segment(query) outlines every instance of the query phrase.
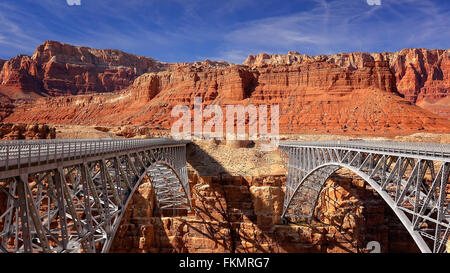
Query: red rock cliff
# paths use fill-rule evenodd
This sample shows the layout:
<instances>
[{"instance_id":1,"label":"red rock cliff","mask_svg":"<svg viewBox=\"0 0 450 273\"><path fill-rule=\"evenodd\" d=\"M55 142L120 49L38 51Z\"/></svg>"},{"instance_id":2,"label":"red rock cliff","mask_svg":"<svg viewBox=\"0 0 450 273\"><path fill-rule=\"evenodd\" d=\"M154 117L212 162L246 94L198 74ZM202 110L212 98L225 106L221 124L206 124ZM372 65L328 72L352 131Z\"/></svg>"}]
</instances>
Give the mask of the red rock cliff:
<instances>
[{"instance_id":1,"label":"red rock cliff","mask_svg":"<svg viewBox=\"0 0 450 273\"><path fill-rule=\"evenodd\" d=\"M364 67L367 63L371 63L375 61L384 61L388 63L391 70L395 76L397 89L407 100L444 117L450 118L450 102L448 98L448 94L450 89L450 50L408 49L404 49L397 52L373 53L366 53L362 52L312 56L295 52L290 52L286 55L280 54L268 54L264 53L257 55L249 55L244 64L246 65L259 67L270 64L274 65L306 63L319 60L339 65L341 67L352 69L358 69Z\"/></svg>"},{"instance_id":2,"label":"red rock cliff","mask_svg":"<svg viewBox=\"0 0 450 273\"><path fill-rule=\"evenodd\" d=\"M408 134L418 132L450 132L450 121L438 117L416 106L399 96L396 87L395 77L386 61L364 62L363 66L355 68L345 67L325 61L312 60L301 64L282 65L267 65L251 68L239 65L225 66L211 65L207 63L187 64L180 64L167 71L145 74L136 79L132 85L122 92L114 94L102 94L40 99L35 102L21 105L5 121L10 122L99 125L139 125L157 128L169 128L176 119L171 117L171 108L178 104L193 105L193 97L202 96L205 104L215 103L223 106L227 104L280 104L280 131L287 133L340 133L362 135Z\"/></svg>"},{"instance_id":3,"label":"red rock cliff","mask_svg":"<svg viewBox=\"0 0 450 273\"><path fill-rule=\"evenodd\" d=\"M0 73L0 93L14 99L27 97L34 93L48 95L63 95L106 92L111 92L128 87L136 77L144 73L163 70L171 65L162 63L150 58L137 56L117 50L100 50L74 46L53 41L48 41L38 47L32 57L20 55L5 62Z\"/></svg>"},{"instance_id":4,"label":"red rock cliff","mask_svg":"<svg viewBox=\"0 0 450 273\"><path fill-rule=\"evenodd\" d=\"M117 91L128 88L139 75L151 72L174 71L163 77L170 78L171 83L190 75L181 75L187 70L182 67L191 67L193 70L186 73L202 73L205 67L225 68L233 66L225 62L216 62L207 60L203 62L174 64L162 63L150 58L136 56L116 50L100 50L74 46L52 41L48 41L38 47L32 56L20 55L7 61L0 60L0 94L4 95L11 99L27 99L43 96L50 96L107 92ZM327 55L310 56L296 52L290 52L286 55L278 54L268 54L250 55L243 65L259 69L265 66L306 65L316 62L327 62L350 71L364 69L373 65L378 66L387 63L394 76L395 84L398 90L407 100L443 117L450 118L450 100L447 95L450 87L450 50L405 49L400 51L391 53L366 53L362 52ZM257 73L249 72L245 67L240 71L231 73L247 73L247 76L239 75L246 79L242 82L246 91L234 91L240 86L232 86L239 83L225 83L231 91L224 92L232 99L246 98L256 84ZM210 87L206 98L215 98L214 82L202 85ZM217 82L233 78L226 74L218 76ZM148 88L157 89L154 81ZM161 79L163 85L166 80ZM292 77L290 71L288 77Z\"/></svg>"}]
</instances>

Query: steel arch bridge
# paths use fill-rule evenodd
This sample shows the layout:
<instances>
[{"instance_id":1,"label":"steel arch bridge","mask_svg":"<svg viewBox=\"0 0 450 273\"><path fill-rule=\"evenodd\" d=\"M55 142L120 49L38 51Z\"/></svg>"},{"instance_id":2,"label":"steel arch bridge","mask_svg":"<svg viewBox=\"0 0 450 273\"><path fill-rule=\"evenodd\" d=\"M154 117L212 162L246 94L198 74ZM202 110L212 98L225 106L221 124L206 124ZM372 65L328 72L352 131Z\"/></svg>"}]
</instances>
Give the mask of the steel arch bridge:
<instances>
[{"instance_id":1,"label":"steel arch bridge","mask_svg":"<svg viewBox=\"0 0 450 273\"><path fill-rule=\"evenodd\" d=\"M123 215L135 191L143 179L149 178L155 190L157 204L160 209L175 209L190 210L191 205L186 163L186 142L167 139L126 140L112 139L84 139L76 140L7 141L0 143L0 252L108 252Z\"/></svg>"},{"instance_id":2,"label":"steel arch bridge","mask_svg":"<svg viewBox=\"0 0 450 273\"><path fill-rule=\"evenodd\" d=\"M449 181L450 165L450 145L414 143L350 141L328 141L308 142L284 141L279 145L288 167L285 198L282 216L283 220L292 221L311 221L314 217L315 210L321 190L327 179L338 169L345 168L350 170L364 179L384 200L391 208L406 228L422 252L446 252L446 244L450 235L450 215L449 211L450 187Z\"/></svg>"}]
</instances>

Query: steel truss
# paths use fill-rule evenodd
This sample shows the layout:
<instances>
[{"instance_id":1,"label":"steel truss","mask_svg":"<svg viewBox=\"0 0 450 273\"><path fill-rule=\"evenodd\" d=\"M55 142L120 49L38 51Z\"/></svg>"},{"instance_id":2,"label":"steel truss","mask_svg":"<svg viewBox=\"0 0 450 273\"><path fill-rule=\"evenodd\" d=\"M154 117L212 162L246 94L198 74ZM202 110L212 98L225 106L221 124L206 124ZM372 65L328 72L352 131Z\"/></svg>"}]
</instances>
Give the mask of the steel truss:
<instances>
[{"instance_id":1,"label":"steel truss","mask_svg":"<svg viewBox=\"0 0 450 273\"><path fill-rule=\"evenodd\" d=\"M379 142L347 141L327 142L280 142L280 148L288 166L286 189L282 219L289 221L311 221L314 217L315 210L321 190L330 175L341 168L346 168L363 178L384 200L393 210L410 234L422 252L446 252L446 243L450 235L449 191L450 155L450 145L410 143Z\"/></svg>"},{"instance_id":2,"label":"steel truss","mask_svg":"<svg viewBox=\"0 0 450 273\"><path fill-rule=\"evenodd\" d=\"M163 139L153 140L108 140L13 141L0 143L0 252L108 252L128 204L141 181L148 176L155 190L158 207L162 209L190 209L190 195L186 163L186 142L181 142Z\"/></svg>"}]
</instances>

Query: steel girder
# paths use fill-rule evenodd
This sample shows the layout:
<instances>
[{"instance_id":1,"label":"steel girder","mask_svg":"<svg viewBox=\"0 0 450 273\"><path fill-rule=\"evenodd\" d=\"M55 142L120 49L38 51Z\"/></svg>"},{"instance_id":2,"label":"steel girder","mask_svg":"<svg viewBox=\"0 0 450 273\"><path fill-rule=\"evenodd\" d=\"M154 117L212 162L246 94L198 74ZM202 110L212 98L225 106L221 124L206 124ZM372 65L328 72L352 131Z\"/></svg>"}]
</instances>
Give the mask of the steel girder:
<instances>
[{"instance_id":1,"label":"steel girder","mask_svg":"<svg viewBox=\"0 0 450 273\"><path fill-rule=\"evenodd\" d=\"M190 210L190 194L186 162L186 142L179 142L171 140L68 140L70 141L5 142L0 145L0 214L0 252L108 252L128 204L141 181L148 176L154 188L158 207L162 209L183 209ZM61 154L61 146L78 146L79 150L71 153ZM9 154L7 163L4 152L7 148ZM28 160L26 154L35 156ZM57 154L52 153L52 147Z\"/></svg>"},{"instance_id":2,"label":"steel girder","mask_svg":"<svg viewBox=\"0 0 450 273\"><path fill-rule=\"evenodd\" d=\"M287 164L288 170L282 219L290 221L311 221L314 217L315 210L319 196L323 186L332 173L341 168L346 168L363 178L384 200L393 210L410 234L422 252L446 252L446 244L450 235L449 191L450 155L450 145L442 145L407 143L389 143L345 141L336 141L332 142L280 142L280 148Z\"/></svg>"}]
</instances>

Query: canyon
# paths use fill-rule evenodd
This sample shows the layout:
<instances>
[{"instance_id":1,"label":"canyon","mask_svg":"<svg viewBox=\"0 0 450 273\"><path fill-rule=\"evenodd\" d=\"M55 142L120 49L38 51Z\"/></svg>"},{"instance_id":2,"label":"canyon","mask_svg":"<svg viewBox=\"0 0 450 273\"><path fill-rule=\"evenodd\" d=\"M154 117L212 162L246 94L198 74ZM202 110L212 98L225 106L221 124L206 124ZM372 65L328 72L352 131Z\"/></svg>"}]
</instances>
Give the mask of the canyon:
<instances>
[{"instance_id":1,"label":"canyon","mask_svg":"<svg viewBox=\"0 0 450 273\"><path fill-rule=\"evenodd\" d=\"M22 55L4 62L0 75L0 117L7 123L86 125L111 126L142 126L157 130L170 128L176 118L170 116L170 111L175 105L184 104L192 108L194 96L202 97L205 105L214 104L221 105L280 105L280 132L290 134L308 134L330 133L359 136L405 135L419 132L430 133L450 133L450 124L448 120L449 50L406 49L393 53L345 53L330 55L310 56L293 52L286 55L276 54L250 55L242 65L207 60L193 63L165 63L115 50L99 50L48 41L38 47L32 57Z\"/></svg>"},{"instance_id":2,"label":"canyon","mask_svg":"<svg viewBox=\"0 0 450 273\"><path fill-rule=\"evenodd\" d=\"M338 172L330 178L324 187L316 211L316 219L311 223L293 223L283 224L280 217L282 212L286 176L279 153L262 153L253 148L233 146L228 143L212 143L196 142L188 146L189 177L192 196L192 211L174 217L170 211L162 212L156 207L155 194L150 181L146 181L140 185L122 221L112 247L112 252L151 253L300 253L366 253L372 250L367 248L368 242L375 241L380 242L381 252L419 252L408 233L384 201L361 179L344 170ZM231 155L245 156L248 160L241 162L242 166L233 166Z\"/></svg>"},{"instance_id":3,"label":"canyon","mask_svg":"<svg viewBox=\"0 0 450 273\"><path fill-rule=\"evenodd\" d=\"M330 55L310 56L298 53L250 55L242 65L208 60L192 63L166 63L116 50L100 50L47 41L31 56L21 55L8 60L0 60L0 139L37 139L102 137L149 138L170 136L170 128L177 119L170 114L175 105L186 105L192 110L194 97L202 97L204 105L218 105L223 109L228 105L280 105L279 127L283 139L347 139L360 138L426 141L450 143L450 116L448 91L450 80L449 50L407 49L392 53L345 53ZM380 242L382 252L418 252L412 239L386 203L362 179L342 169L329 179L322 191L312 223L282 223L280 218L285 190L286 171L278 151L261 152L257 143L212 140L192 143L188 146L189 179L192 195L192 210L177 214L157 209L154 190L149 179L141 184L127 210L113 244L112 252L223 252L230 253L253 252L369 252L366 245L371 241Z\"/></svg>"}]
</instances>

